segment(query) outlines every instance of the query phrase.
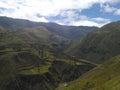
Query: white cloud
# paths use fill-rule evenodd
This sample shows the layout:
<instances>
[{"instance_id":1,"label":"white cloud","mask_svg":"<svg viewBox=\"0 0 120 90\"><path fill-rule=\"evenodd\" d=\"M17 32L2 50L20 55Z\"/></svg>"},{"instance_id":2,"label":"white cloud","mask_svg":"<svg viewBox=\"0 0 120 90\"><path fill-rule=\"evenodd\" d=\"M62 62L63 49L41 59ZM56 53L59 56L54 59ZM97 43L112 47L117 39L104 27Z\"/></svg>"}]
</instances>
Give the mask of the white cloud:
<instances>
[{"instance_id":1,"label":"white cloud","mask_svg":"<svg viewBox=\"0 0 120 90\"><path fill-rule=\"evenodd\" d=\"M65 19L56 20L55 22L61 24L62 25L67 24L68 25L81 26L94 26L101 27L106 24L111 22L111 20L110 19L106 19L101 17L93 18L88 17L84 15L79 15L73 11L71 11L71 13L70 11L68 15L66 12L65 16L66 15Z\"/></svg>"},{"instance_id":2,"label":"white cloud","mask_svg":"<svg viewBox=\"0 0 120 90\"><path fill-rule=\"evenodd\" d=\"M114 15L120 15L120 8L115 7L114 4L118 3L116 4L120 3L120 0L115 0L111 1L111 2L106 4L106 3L101 4L101 11L103 12L110 13ZM111 5L112 3L113 5L114 6Z\"/></svg>"},{"instance_id":3,"label":"white cloud","mask_svg":"<svg viewBox=\"0 0 120 90\"><path fill-rule=\"evenodd\" d=\"M120 15L120 9L115 9L117 10L113 13L116 15Z\"/></svg>"},{"instance_id":4,"label":"white cloud","mask_svg":"<svg viewBox=\"0 0 120 90\"><path fill-rule=\"evenodd\" d=\"M110 13L114 11L115 15L119 14L119 10L117 10L113 7L108 6L120 2L120 0L83 0L85 1L81 0L8 0L0 0L0 8L6 8L6 10L2 11L0 11L0 16L5 16L17 18L28 19L34 21L49 22L49 20L45 17L53 17L58 15L66 17L64 20L56 20L56 22L67 24L76 25L89 25L102 26L102 25L103 24L109 21L110 20L107 20L105 21L99 18L98 18L95 20L91 19L84 15L81 15L77 14L75 10L79 10L80 13L82 10L91 8L93 5L97 3L104 7L104 9L106 12L110 12ZM38 14L42 17L38 17L37 15ZM103 21L102 22L102 23L99 21ZM107 5L105 6L103 5ZM116 13L115 11L116 10Z\"/></svg>"},{"instance_id":5,"label":"white cloud","mask_svg":"<svg viewBox=\"0 0 120 90\"><path fill-rule=\"evenodd\" d=\"M65 24L69 25L82 26L80 25L85 26L95 26L100 27L106 24L111 22L111 20L109 19L103 18L101 17L91 18L85 15L78 14L78 12L73 10L65 12L64 11L64 16L66 17L60 20L58 20L55 22L62 24L62 25Z\"/></svg>"},{"instance_id":6,"label":"white cloud","mask_svg":"<svg viewBox=\"0 0 120 90\"><path fill-rule=\"evenodd\" d=\"M110 5L108 4L103 6L105 12L111 13L115 11L117 9L113 7L108 6Z\"/></svg>"},{"instance_id":7,"label":"white cloud","mask_svg":"<svg viewBox=\"0 0 120 90\"><path fill-rule=\"evenodd\" d=\"M92 19L90 18L86 20L84 20L74 21L73 25L78 26L82 25L83 26L94 26L101 27L105 25L106 24L112 22L108 19L109 20L102 18L95 18L97 19L93 18Z\"/></svg>"},{"instance_id":8,"label":"white cloud","mask_svg":"<svg viewBox=\"0 0 120 90\"><path fill-rule=\"evenodd\" d=\"M15 13L20 12L22 11L24 15L25 14L29 12L28 11L30 12L30 10L32 15L33 11L35 13L39 13L44 16L55 15L59 14L61 10L74 9L78 9L80 10L85 9L90 7L99 0L84 0L84 2L80 0L75 0L77 1L73 0L63 0L65 1L57 0L11 0L6 2L0 1L0 6L3 7L14 9L16 11L13 13L17 14Z\"/></svg>"},{"instance_id":9,"label":"white cloud","mask_svg":"<svg viewBox=\"0 0 120 90\"><path fill-rule=\"evenodd\" d=\"M103 5L104 12L108 13L112 13L114 15L120 15L120 8L110 7L109 5L105 5L104 7Z\"/></svg>"},{"instance_id":10,"label":"white cloud","mask_svg":"<svg viewBox=\"0 0 120 90\"><path fill-rule=\"evenodd\" d=\"M103 23L107 22L111 22L109 21L111 20L103 18L99 17L95 18L92 18L92 20L100 23L105 22Z\"/></svg>"},{"instance_id":11,"label":"white cloud","mask_svg":"<svg viewBox=\"0 0 120 90\"><path fill-rule=\"evenodd\" d=\"M59 14L61 10L74 9L79 9L80 11L84 9L86 9L92 7L93 4L98 3L111 3L109 2L113 3L117 2L118 2L118 0L114 0L115 1L113 2L113 0L84 0L85 1L79 0L63 0L65 1L57 0L14 0L6 1L5 3L5 0L1 0L0 3L0 7L9 8L14 9L16 11L13 13L23 12L20 14L24 14L29 13L29 14L38 13L44 16L55 15Z\"/></svg>"},{"instance_id":12,"label":"white cloud","mask_svg":"<svg viewBox=\"0 0 120 90\"><path fill-rule=\"evenodd\" d=\"M79 26L81 25L82 26L99 26L100 28L101 25L93 21L85 20L81 21L74 22L74 24L72 25Z\"/></svg>"},{"instance_id":13,"label":"white cloud","mask_svg":"<svg viewBox=\"0 0 120 90\"><path fill-rule=\"evenodd\" d=\"M40 22L38 21L46 22L50 22L44 17L40 17L42 18L36 18L35 22L36 21L37 21Z\"/></svg>"}]
</instances>

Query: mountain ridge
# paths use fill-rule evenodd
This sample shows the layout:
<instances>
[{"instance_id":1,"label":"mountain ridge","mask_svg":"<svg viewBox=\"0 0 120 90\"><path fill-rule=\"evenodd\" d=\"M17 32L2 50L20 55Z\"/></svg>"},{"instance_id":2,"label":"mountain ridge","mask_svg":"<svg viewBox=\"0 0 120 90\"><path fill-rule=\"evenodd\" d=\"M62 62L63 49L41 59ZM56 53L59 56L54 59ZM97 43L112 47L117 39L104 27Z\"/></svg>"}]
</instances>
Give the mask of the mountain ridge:
<instances>
[{"instance_id":1,"label":"mountain ridge","mask_svg":"<svg viewBox=\"0 0 120 90\"><path fill-rule=\"evenodd\" d=\"M28 20L20 19L15 19L7 17L0 17L0 26L1 26L9 30L9 29L14 30L20 30L26 28L31 28L35 27L42 26L46 28L50 31L60 36L67 38L67 39L71 39L75 40L73 39L78 39L83 37L90 32L98 28L96 27L80 26L71 26L61 25L54 23L49 22L51 23L36 22L33 22ZM72 38L71 37L71 35L73 35L75 36L72 36Z\"/></svg>"},{"instance_id":2,"label":"mountain ridge","mask_svg":"<svg viewBox=\"0 0 120 90\"><path fill-rule=\"evenodd\" d=\"M114 22L109 24L108 24L104 26L97 30L90 33L85 37L81 40L79 40L69 48L68 49L67 53L71 53L71 55L76 55L78 57L85 58L83 59L91 60L97 63L100 63L105 62L103 61L111 57L115 56L120 53L120 49L119 51L120 45L119 46L120 42L119 40L120 36L120 22ZM74 50L74 52L70 52L72 51Z\"/></svg>"}]
</instances>

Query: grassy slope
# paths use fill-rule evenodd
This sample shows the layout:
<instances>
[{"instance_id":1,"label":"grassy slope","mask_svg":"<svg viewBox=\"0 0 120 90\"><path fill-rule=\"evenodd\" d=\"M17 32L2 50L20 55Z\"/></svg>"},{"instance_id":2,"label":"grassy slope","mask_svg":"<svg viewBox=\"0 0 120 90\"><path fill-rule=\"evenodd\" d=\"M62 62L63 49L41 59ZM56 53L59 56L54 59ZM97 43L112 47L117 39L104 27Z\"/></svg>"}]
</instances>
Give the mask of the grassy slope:
<instances>
[{"instance_id":1,"label":"grassy slope","mask_svg":"<svg viewBox=\"0 0 120 90\"><path fill-rule=\"evenodd\" d=\"M76 42L74 42L74 44L69 48L68 49L66 52L79 57L85 59L93 61L97 63L101 63L105 60L109 59L111 57L118 55L120 52L120 39L119 41L120 37L120 22L114 22L116 23L111 23L101 28L96 31L93 32L89 34L82 40L80 40Z\"/></svg>"},{"instance_id":2,"label":"grassy slope","mask_svg":"<svg viewBox=\"0 0 120 90\"><path fill-rule=\"evenodd\" d=\"M20 84L21 86L18 88L23 88L24 86L29 87L27 82L23 80L23 82L17 82L16 77L19 77L19 74L23 76L26 78L30 76L32 78L33 78L30 82L34 82L34 78L35 78L37 77L35 76L40 76L37 80L35 79L35 86L34 87L38 89L39 88L43 90L51 90L47 88L49 87L50 88L54 87L52 82L56 83L58 82L53 80L59 80L59 78L66 78L73 79L73 77L71 78L67 77L69 76L67 75L72 76L70 75L74 76L74 74L73 72L69 72L70 74L65 73L64 75L63 71L65 70L65 72L69 71L69 69L74 71L79 70L78 68L73 65L68 62L67 60L59 61L54 61L54 62L58 62L57 64L55 67L53 65L51 70L53 69L53 73L52 71L50 72L49 69L49 67L51 67L51 63L53 62L46 63L44 62L46 61L41 60L37 54L26 51L21 51L17 52L17 51L15 52L10 49L5 49L7 50L2 51L2 55L0 55L0 85L0 90L7 90L5 89L1 89L1 88L5 88L7 84L8 84L10 90L19 90L14 88L14 87L18 87L15 85L17 85L16 82ZM38 59L40 63L41 61L40 69L38 73L36 65L38 61ZM87 70L85 68L82 72L82 70L80 70L80 73L84 73L85 70L87 71L89 68L93 68L92 67L88 65L88 68ZM53 74L52 79L53 77L55 78L51 80L51 76L45 76L49 71L50 73L49 74ZM60 75L57 73L59 72L61 76L61 72L65 77L57 77ZM58 70L59 71L57 72L55 71L54 73L54 70ZM42 77L42 81L43 82L39 81ZM21 89L24 90L31 90L29 89ZM6 82L10 82L8 83L6 84ZM38 87L36 85L39 84ZM51 86L47 86L47 84L49 85ZM61 62L61 64L58 63ZM31 83L28 84L31 85ZM87 69L87 66L85 66L86 67ZM48 80L50 79L51 81ZM13 84L14 82L15 84ZM10 83L10 87L9 85ZM13 83L12 82L13 80ZM4 86L5 84L5 87ZM40 85L42 86L39 86ZM46 88L48 89L45 89Z\"/></svg>"},{"instance_id":3,"label":"grassy slope","mask_svg":"<svg viewBox=\"0 0 120 90\"><path fill-rule=\"evenodd\" d=\"M58 35L62 36L68 39L74 40L79 39L85 36L89 33L95 30L96 28L97 30L97 27L93 27L81 26L63 26L58 24L52 23L48 23L44 24L46 23L40 23L47 28L49 30L54 32Z\"/></svg>"},{"instance_id":4,"label":"grassy slope","mask_svg":"<svg viewBox=\"0 0 120 90\"><path fill-rule=\"evenodd\" d=\"M35 54L30 52L26 51L15 52L11 50L12 51L4 51L0 52L1 56L0 54L0 62L5 64L2 65L0 65L1 69L0 67L1 72L0 72L2 76L2 73L6 73L1 71L7 70L6 71L8 70L8 72L10 68L12 69L10 71L12 72L12 70L14 71L15 68L17 74L19 71L34 67L36 67L36 65L39 61L40 65L43 64L44 64L45 61L41 60L38 55ZM11 68L10 66L9 68L9 64L12 66ZM9 76L7 73L6 76L8 75ZM4 67L2 66L4 65ZM7 63L4 63L5 62ZM14 66L14 69L13 68ZM4 69L5 68L7 69Z\"/></svg>"},{"instance_id":5,"label":"grassy slope","mask_svg":"<svg viewBox=\"0 0 120 90\"><path fill-rule=\"evenodd\" d=\"M38 54L38 51L33 47L30 46L35 43L36 44L39 46L40 46L39 44L43 43L48 44L53 42L59 44L59 43L63 44L67 39L61 36L56 34L56 33L50 31L44 27L42 26L38 26L34 27L27 25L29 26L24 26L24 23L23 24L23 25L16 25L15 22L11 21L12 22L8 22L9 25L6 24L6 22L2 23L4 27L0 26L0 90L4 85L2 84L4 84L9 81L13 80L18 74L27 75L25 74L34 75L43 73L48 72L48 68L50 67L51 61L50 64L44 65L46 64L45 61L42 60ZM40 68L40 73L37 72L36 68L38 64L39 61L41 65L42 64ZM69 62L65 60L64 60L64 62ZM47 52L51 54L49 51ZM27 22L27 21L25 22L26 24ZM29 49L29 51L26 50ZM52 57L52 55L49 56ZM4 81L5 83L3 83ZM11 26L12 25L14 26ZM17 27L18 26L20 27Z\"/></svg>"},{"instance_id":6,"label":"grassy slope","mask_svg":"<svg viewBox=\"0 0 120 90\"><path fill-rule=\"evenodd\" d=\"M118 56L117 56L104 63L104 64L99 66L88 72L82 76L78 79L68 84L68 86L66 87L63 85L59 85L61 86L57 89L60 90L120 90L120 55Z\"/></svg>"},{"instance_id":7,"label":"grassy slope","mask_svg":"<svg viewBox=\"0 0 120 90\"><path fill-rule=\"evenodd\" d=\"M43 46L47 46L45 47L47 51L47 49L55 49L57 48L53 46L54 42L56 44L61 44L61 48L62 47L64 48L67 43L68 40L63 37L62 37L51 32L44 27L40 26L41 27L31 28L25 28L22 30L17 31L13 31L9 32L10 31L5 31L4 28L1 27L0 30L0 50L3 50L9 48L16 49L14 50L20 49L22 50L24 48L28 48L32 49L34 48L38 50L40 50Z\"/></svg>"},{"instance_id":8,"label":"grassy slope","mask_svg":"<svg viewBox=\"0 0 120 90\"><path fill-rule=\"evenodd\" d=\"M0 17L0 26L1 26L9 30L15 31L17 30L21 30L25 28L33 28L37 27L42 26L46 28L51 32L57 34L55 35L59 36L69 39L74 39L74 40L82 37L86 35L90 32L97 28L98 27L92 27L80 26L82 27L76 26L64 26L54 23L50 23L34 22L30 21L21 19L16 19L5 17Z\"/></svg>"},{"instance_id":9,"label":"grassy slope","mask_svg":"<svg viewBox=\"0 0 120 90\"><path fill-rule=\"evenodd\" d=\"M47 44L51 42L56 42L58 43L66 40L68 39L66 39L62 36L59 35L54 32L50 31L50 30L43 26L42 27L42 23L32 22L27 20L15 19L4 17L0 17L0 40L1 44L0 45L4 45L2 46L6 45L15 44L13 43L18 44L19 42L23 44L23 45L26 44L28 41L28 43L35 42L43 43L47 43ZM2 40L1 38L2 36Z\"/></svg>"},{"instance_id":10,"label":"grassy slope","mask_svg":"<svg viewBox=\"0 0 120 90\"><path fill-rule=\"evenodd\" d=\"M44 65L45 61L41 60L37 54L31 52L25 51L18 51L20 52L16 51L16 52L11 49L7 49L5 50L0 51L0 84L0 90L4 90L5 89L1 89L3 86L4 88L4 84L5 86L7 81L8 82L12 80L14 80L15 77L23 71L27 69L31 69L37 67L36 65L38 65L38 61L40 66L43 65Z\"/></svg>"},{"instance_id":11,"label":"grassy slope","mask_svg":"<svg viewBox=\"0 0 120 90\"><path fill-rule=\"evenodd\" d=\"M38 68L36 67L34 67L30 69L23 70L19 73L25 75L40 74L43 74L47 72L48 72L48 70L51 65L51 63L43 65L42 64L39 68L39 72L38 73Z\"/></svg>"},{"instance_id":12,"label":"grassy slope","mask_svg":"<svg viewBox=\"0 0 120 90\"><path fill-rule=\"evenodd\" d=\"M66 40L66 39L60 36L56 35L55 34L50 32L49 30L42 26L38 27L30 28L24 28L23 30L17 31L15 35L19 36L21 38L26 41L35 41L33 42L38 41L44 43L44 42L49 43L50 41L55 42L59 42L65 40Z\"/></svg>"}]
</instances>

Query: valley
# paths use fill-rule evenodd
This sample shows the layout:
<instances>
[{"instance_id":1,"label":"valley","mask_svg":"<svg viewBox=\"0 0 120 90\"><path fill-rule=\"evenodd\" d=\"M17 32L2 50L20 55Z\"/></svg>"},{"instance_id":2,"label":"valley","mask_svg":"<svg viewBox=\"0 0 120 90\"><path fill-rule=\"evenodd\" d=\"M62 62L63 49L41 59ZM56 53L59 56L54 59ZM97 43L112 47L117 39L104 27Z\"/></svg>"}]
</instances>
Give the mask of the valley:
<instances>
[{"instance_id":1,"label":"valley","mask_svg":"<svg viewBox=\"0 0 120 90\"><path fill-rule=\"evenodd\" d=\"M34 88L31 90L48 90L52 89L51 90L56 88L60 82L70 81L75 79L79 77L82 74L86 72L92 68L96 66L96 65L84 64L84 62L81 62L75 61L69 56L63 53L64 49L71 43L72 38L69 38L71 35L73 31L69 31L69 29L74 28L79 28L76 30L80 32L79 27L60 26L61 25L49 23L51 24L50 25L46 23L37 23L24 20L17 20L5 17L0 17L0 26L1 24L0 33L0 61L1 65L0 80L0 89L5 90L30 90L30 88ZM66 32L66 34L65 35L59 34L57 30L58 26L60 31L61 29L63 33ZM85 69L81 71L77 71L80 67L84 68L85 66ZM75 76L74 74L75 72L79 73ZM81 28L80 26L81 32L83 32ZM85 33L84 32L83 36L79 37L83 37ZM90 27L91 29L92 31L92 27ZM35 83L34 85L31 83ZM70 72L68 71L73 70ZM56 27L54 26L57 25ZM86 33L87 35L87 30Z\"/></svg>"},{"instance_id":2,"label":"valley","mask_svg":"<svg viewBox=\"0 0 120 90\"><path fill-rule=\"evenodd\" d=\"M120 22L114 22L106 25L100 28L96 27L80 26L69 26L61 25L54 23L33 22L31 21L20 19L16 19L5 17L0 17L0 90L120 90L119 78L120 72L119 73L120 55L119 57L120 51L120 40L119 42L120 34Z\"/></svg>"}]
</instances>

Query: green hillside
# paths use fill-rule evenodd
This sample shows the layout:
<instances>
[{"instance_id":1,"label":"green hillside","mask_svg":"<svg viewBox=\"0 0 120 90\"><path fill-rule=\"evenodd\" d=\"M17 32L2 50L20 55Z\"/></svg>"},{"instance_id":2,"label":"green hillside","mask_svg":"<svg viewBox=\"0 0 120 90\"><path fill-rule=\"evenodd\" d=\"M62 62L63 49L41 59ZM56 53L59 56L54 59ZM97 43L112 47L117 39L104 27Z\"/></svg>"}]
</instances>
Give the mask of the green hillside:
<instances>
[{"instance_id":1,"label":"green hillside","mask_svg":"<svg viewBox=\"0 0 120 90\"><path fill-rule=\"evenodd\" d=\"M115 23L111 23L89 34L84 38L82 40L78 40L71 45L66 52L81 58L96 62L97 63L101 63L110 58L119 54L120 52L120 39L119 41L120 37L120 22L113 22Z\"/></svg>"},{"instance_id":2,"label":"green hillside","mask_svg":"<svg viewBox=\"0 0 120 90\"><path fill-rule=\"evenodd\" d=\"M56 34L49 31L49 30L42 26L38 27L30 28L25 28L21 30L13 31L9 31L2 27L0 29L1 30L0 33L0 50L10 49L14 49L15 51L15 49L19 50L17 49L21 50L26 48L33 49L37 49L38 51L43 48L45 47L47 51L48 49L50 50L54 48L55 48L54 45L54 44L64 48L68 43L69 45L69 40L61 36L57 35ZM60 44L62 45L59 45Z\"/></svg>"},{"instance_id":3,"label":"green hillside","mask_svg":"<svg viewBox=\"0 0 120 90\"><path fill-rule=\"evenodd\" d=\"M117 56L109 60L103 64L95 68L83 75L78 79L69 83L63 84L60 85L57 90L119 90L120 88L120 55L118 56Z\"/></svg>"},{"instance_id":4,"label":"green hillside","mask_svg":"<svg viewBox=\"0 0 120 90\"><path fill-rule=\"evenodd\" d=\"M120 88L120 49L120 22L114 22L107 25L99 29L97 27L77 26L65 26L54 23L31 22L31 21L19 19L14 19L6 17L0 17L0 90L57 90L113 90L119 90Z\"/></svg>"},{"instance_id":5,"label":"green hillside","mask_svg":"<svg viewBox=\"0 0 120 90\"><path fill-rule=\"evenodd\" d=\"M80 63L81 62L77 62L76 61L77 65L75 65L69 61L67 60L60 60L62 59L57 60L51 59L53 60L42 58L35 53L36 52L32 53L27 51L21 51L17 52L11 51L3 51L5 52L0 52L0 86L0 90L27 90L32 90L29 88L37 88L34 90L40 90L38 89L47 90L52 90L56 87L57 87L60 82L72 81L80 76L84 73L95 67L95 65ZM76 73L78 74L75 74ZM32 84L33 83L35 84Z\"/></svg>"},{"instance_id":6,"label":"green hillside","mask_svg":"<svg viewBox=\"0 0 120 90\"><path fill-rule=\"evenodd\" d=\"M41 25L45 27L49 30L57 34L58 35L62 36L68 39L73 40L79 39L84 37L89 33L97 29L97 27L93 27L83 26L66 26L62 25L64 26L54 23L46 23L48 24L44 23L41 23Z\"/></svg>"},{"instance_id":7,"label":"green hillside","mask_svg":"<svg viewBox=\"0 0 120 90\"><path fill-rule=\"evenodd\" d=\"M19 36L21 38L26 41L37 42L45 43L56 42L57 43L58 41L58 43L63 41L67 41L67 39L61 36L57 35L56 34L49 31L49 30L42 26L38 26L40 27L28 28L24 28L23 30L17 31L16 30L15 35Z\"/></svg>"},{"instance_id":8,"label":"green hillside","mask_svg":"<svg viewBox=\"0 0 120 90\"><path fill-rule=\"evenodd\" d=\"M5 51L0 51L0 86L0 90L4 90L5 89L1 89L2 86L3 88L5 84L6 86L6 82L8 82L12 80L14 80L14 78L18 75L21 70L28 69L34 67L38 67L36 66L38 63L38 61L40 65L46 63L40 59L39 56L38 56L33 53L25 51L17 52L16 52L12 50L7 50Z\"/></svg>"},{"instance_id":9,"label":"green hillside","mask_svg":"<svg viewBox=\"0 0 120 90\"><path fill-rule=\"evenodd\" d=\"M83 74L96 66L96 65L97 64L87 63L87 61L74 61L74 59L69 57L65 54L63 52L70 43L74 36L74 38L74 39L81 38L91 31L97 27L84 27L62 26L57 24L45 23L40 23L32 22L27 20L15 19L4 17L0 17L0 90L51 90L55 89L58 85L58 84L62 82L71 81L76 79ZM74 35L71 39L70 36L68 36L73 32ZM77 27L77 31L72 31ZM84 33L81 33L81 28ZM63 33L59 33L57 32L62 32Z\"/></svg>"},{"instance_id":10,"label":"green hillside","mask_svg":"<svg viewBox=\"0 0 120 90\"><path fill-rule=\"evenodd\" d=\"M19 19L14 19L6 17L0 17L0 39L1 43L0 46L1 48L5 47L4 48L8 47L17 48L17 47L19 48L23 47L22 48L30 47L31 45L35 47L35 45L41 47L38 45L47 45L49 47L53 47L57 45L57 47L64 48L60 50L63 51L68 45L72 39L76 39L81 38L88 34L90 32L96 29L98 27L89 27L85 26L81 27L71 26L63 26L58 24L52 23L33 22L31 21Z\"/></svg>"},{"instance_id":11,"label":"green hillside","mask_svg":"<svg viewBox=\"0 0 120 90\"><path fill-rule=\"evenodd\" d=\"M45 28L50 32L56 34L58 36L60 36L68 39L73 40L81 38L85 36L89 33L95 30L96 29L98 28L96 27L80 26L67 26L61 25L54 23L48 23L38 22L34 22L26 20L20 19L16 19L5 17L0 17L0 26L1 26L6 29L12 31L10 30L14 31L19 30L23 30L25 28L36 28L41 26Z\"/></svg>"}]
</instances>

